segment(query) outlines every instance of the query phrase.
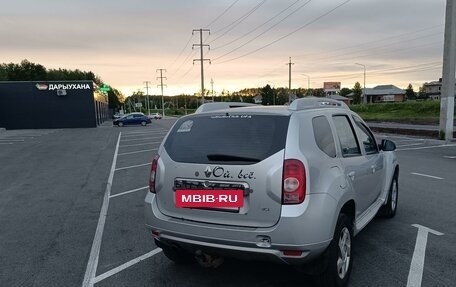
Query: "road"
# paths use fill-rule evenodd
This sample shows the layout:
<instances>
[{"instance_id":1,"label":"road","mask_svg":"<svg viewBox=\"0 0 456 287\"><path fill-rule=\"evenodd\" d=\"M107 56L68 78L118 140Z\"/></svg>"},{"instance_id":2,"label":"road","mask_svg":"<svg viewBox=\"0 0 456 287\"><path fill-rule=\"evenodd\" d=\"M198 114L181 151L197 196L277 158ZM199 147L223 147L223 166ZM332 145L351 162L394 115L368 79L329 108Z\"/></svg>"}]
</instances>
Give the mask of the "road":
<instances>
[{"instance_id":1,"label":"road","mask_svg":"<svg viewBox=\"0 0 456 287\"><path fill-rule=\"evenodd\" d=\"M196 265L178 266L169 261L156 247L144 226L143 211L151 160L173 119L157 120L147 127L115 128L107 125L94 129L48 130L3 132L0 136L0 271L0 286L82 286L87 270L93 271L93 286L311 286L310 279L286 266L265 263L228 260L218 269L203 269ZM454 286L456 261L456 190L456 144L444 145L442 141L399 136L377 135L381 138L389 138L396 142L400 164L399 195L399 208L395 219L375 219L354 240L354 264L349 286L406 286L415 252L418 230L414 223L443 233L443 235L428 234L422 276L421 286ZM93 244L100 218L105 219L99 244ZM99 246L96 264L89 264L94 246ZM107 190L107 186L111 186L107 203L103 199ZM112 184L108 185L112 166ZM106 216L99 215L106 206Z\"/></svg>"}]
</instances>

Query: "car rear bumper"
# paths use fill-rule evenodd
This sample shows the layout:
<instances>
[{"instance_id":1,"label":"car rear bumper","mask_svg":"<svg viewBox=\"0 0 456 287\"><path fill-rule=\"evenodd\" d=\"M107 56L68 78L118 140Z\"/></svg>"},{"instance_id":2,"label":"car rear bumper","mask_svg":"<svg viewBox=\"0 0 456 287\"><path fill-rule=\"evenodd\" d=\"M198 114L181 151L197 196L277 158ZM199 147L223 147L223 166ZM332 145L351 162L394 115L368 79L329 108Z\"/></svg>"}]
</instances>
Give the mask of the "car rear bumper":
<instances>
[{"instance_id":1,"label":"car rear bumper","mask_svg":"<svg viewBox=\"0 0 456 287\"><path fill-rule=\"evenodd\" d=\"M156 203L154 194L149 193L145 198L146 206L145 211L146 227L151 230L153 236L159 243L180 248L193 253L199 250L208 253L243 259L266 261L289 264L298 264L310 261L322 253L328 246L332 238L333 229L331 220L324 216L318 221L310 222L316 218L305 213L298 217L282 217L276 225L268 228L260 228L229 226L204 223L169 217L161 213ZM311 201L319 208L319 203L329 199L328 195L311 195ZM291 256L285 255L283 251L302 251ZM322 232L321 229L327 229L327 232Z\"/></svg>"}]
</instances>

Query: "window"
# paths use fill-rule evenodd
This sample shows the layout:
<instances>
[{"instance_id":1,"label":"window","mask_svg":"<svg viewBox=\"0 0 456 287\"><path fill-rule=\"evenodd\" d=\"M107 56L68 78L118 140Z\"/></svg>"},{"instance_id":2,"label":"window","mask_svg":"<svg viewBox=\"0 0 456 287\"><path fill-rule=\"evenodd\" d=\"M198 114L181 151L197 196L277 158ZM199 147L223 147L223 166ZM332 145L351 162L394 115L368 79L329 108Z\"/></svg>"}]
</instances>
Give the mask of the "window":
<instances>
[{"instance_id":1,"label":"window","mask_svg":"<svg viewBox=\"0 0 456 287\"><path fill-rule=\"evenodd\" d=\"M367 154L371 154L378 153L378 149L377 144L374 137L368 129L362 122L360 119L354 116L353 118L355 122L355 129L361 143L362 143Z\"/></svg>"},{"instance_id":2,"label":"window","mask_svg":"<svg viewBox=\"0 0 456 287\"><path fill-rule=\"evenodd\" d=\"M334 139L332 133L331 128L327 119L325 116L319 116L312 119L313 129L316 143L319 148L326 154L330 157L336 157L336 151Z\"/></svg>"},{"instance_id":3,"label":"window","mask_svg":"<svg viewBox=\"0 0 456 287\"><path fill-rule=\"evenodd\" d=\"M343 115L337 115L332 117L333 118L342 152L342 156L345 157L357 156L362 155L358 144L351 124L347 116Z\"/></svg>"},{"instance_id":4,"label":"window","mask_svg":"<svg viewBox=\"0 0 456 287\"><path fill-rule=\"evenodd\" d=\"M222 115L204 115L180 119L175 125L168 137L164 145L167 152L174 161L190 163L223 164L252 164L263 160L285 148L289 120L288 116L239 115L231 114L224 114Z\"/></svg>"}]
</instances>

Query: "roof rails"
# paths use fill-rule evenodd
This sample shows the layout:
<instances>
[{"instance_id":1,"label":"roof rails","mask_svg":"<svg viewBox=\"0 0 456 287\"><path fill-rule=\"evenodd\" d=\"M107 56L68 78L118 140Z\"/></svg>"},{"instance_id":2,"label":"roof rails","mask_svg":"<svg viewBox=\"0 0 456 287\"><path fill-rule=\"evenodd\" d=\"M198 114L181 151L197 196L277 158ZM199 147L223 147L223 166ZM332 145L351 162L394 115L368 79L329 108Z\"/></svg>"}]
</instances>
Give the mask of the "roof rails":
<instances>
[{"instance_id":1,"label":"roof rails","mask_svg":"<svg viewBox=\"0 0 456 287\"><path fill-rule=\"evenodd\" d=\"M320 108L338 108L349 109L349 108L344 102L328 98L308 97L304 97L306 98L300 98L293 101L290 105L288 109L291 110L295 111L307 109Z\"/></svg>"},{"instance_id":2,"label":"roof rails","mask_svg":"<svg viewBox=\"0 0 456 287\"><path fill-rule=\"evenodd\" d=\"M251 103L237 102L213 102L209 103L205 103L200 106L195 112L196 114L200 113L226 109L233 108L244 107L251 106L255 106L257 105Z\"/></svg>"}]
</instances>

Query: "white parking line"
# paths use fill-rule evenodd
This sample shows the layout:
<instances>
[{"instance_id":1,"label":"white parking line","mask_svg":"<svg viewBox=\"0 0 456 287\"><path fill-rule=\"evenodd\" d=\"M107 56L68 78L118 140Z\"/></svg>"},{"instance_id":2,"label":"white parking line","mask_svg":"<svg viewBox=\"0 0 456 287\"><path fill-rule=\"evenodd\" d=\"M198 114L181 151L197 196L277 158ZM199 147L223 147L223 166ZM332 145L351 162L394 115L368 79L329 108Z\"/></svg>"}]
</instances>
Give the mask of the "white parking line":
<instances>
[{"instance_id":1,"label":"white parking line","mask_svg":"<svg viewBox=\"0 0 456 287\"><path fill-rule=\"evenodd\" d=\"M410 144L400 145L396 145L397 148L402 147L415 146L419 145L423 145L423 143L413 143L415 144Z\"/></svg>"},{"instance_id":2,"label":"white parking line","mask_svg":"<svg viewBox=\"0 0 456 287\"><path fill-rule=\"evenodd\" d=\"M149 137L137 139L133 139L121 140L121 142L134 141L138 141L152 139L163 139L163 136L159 136L161 137Z\"/></svg>"},{"instance_id":3,"label":"white parking line","mask_svg":"<svg viewBox=\"0 0 456 287\"><path fill-rule=\"evenodd\" d=\"M124 167L118 168L114 170L116 171L123 170L133 168L144 166L151 165L151 162L148 162L150 163L136 165Z\"/></svg>"},{"instance_id":4,"label":"white parking line","mask_svg":"<svg viewBox=\"0 0 456 287\"><path fill-rule=\"evenodd\" d=\"M167 130L161 129L149 129L151 130L144 131L128 132L124 132L123 135L126 136L134 134L153 133L151 132L167 132Z\"/></svg>"},{"instance_id":5,"label":"white parking line","mask_svg":"<svg viewBox=\"0 0 456 287\"><path fill-rule=\"evenodd\" d=\"M133 265L134 265L144 260L157 254L163 250L161 248L157 248L143 255L125 263L119 266L100 275L96 277L92 280L92 284L98 283L99 282L126 269Z\"/></svg>"},{"instance_id":6,"label":"white parking line","mask_svg":"<svg viewBox=\"0 0 456 287\"><path fill-rule=\"evenodd\" d=\"M92 287L94 283L92 282L95 277L97 268L101 244L105 222L106 220L109 203L109 198L113 181L119 146L121 135L122 134L120 131L118 138L114 154L111 168L106 187L102 206L100 212L99 218L94 238L91 249L90 256L88 261L86 270L83 282L81 287Z\"/></svg>"},{"instance_id":7,"label":"white parking line","mask_svg":"<svg viewBox=\"0 0 456 287\"><path fill-rule=\"evenodd\" d=\"M452 159L456 159L456 156L442 156L445 158Z\"/></svg>"},{"instance_id":8,"label":"white parking line","mask_svg":"<svg viewBox=\"0 0 456 287\"><path fill-rule=\"evenodd\" d=\"M122 148L123 147L129 147L138 146L145 145L154 144L158 144L162 142L147 142L149 143L134 144L127 145L123 145L119 146Z\"/></svg>"},{"instance_id":9,"label":"white parking line","mask_svg":"<svg viewBox=\"0 0 456 287\"><path fill-rule=\"evenodd\" d=\"M117 155L119 156L133 154L145 152L152 151L157 151L158 149L156 148L154 149L149 149L137 151L130 152L120 153Z\"/></svg>"},{"instance_id":10,"label":"white parking line","mask_svg":"<svg viewBox=\"0 0 456 287\"><path fill-rule=\"evenodd\" d=\"M418 232L414 251L410 267L407 283L407 287L421 287L422 279L424 264L426 247L427 243L428 235L430 233L439 236L445 235L442 233L437 231L421 225L417 224L413 224L411 225L418 228Z\"/></svg>"},{"instance_id":11,"label":"white parking line","mask_svg":"<svg viewBox=\"0 0 456 287\"><path fill-rule=\"evenodd\" d=\"M133 134L128 135L124 135L123 138L136 137L138 137L148 135L154 135L161 134L163 135L167 133L168 132L159 131L155 131L153 132L148 132Z\"/></svg>"},{"instance_id":12,"label":"white parking line","mask_svg":"<svg viewBox=\"0 0 456 287\"><path fill-rule=\"evenodd\" d=\"M411 172L411 174L419 176L431 178L436 179L438 179L440 180L445 179L440 177L430 175L424 174L419 173Z\"/></svg>"},{"instance_id":13,"label":"white parking line","mask_svg":"<svg viewBox=\"0 0 456 287\"><path fill-rule=\"evenodd\" d=\"M0 141L13 142L23 142L26 140L22 139L0 139Z\"/></svg>"},{"instance_id":14,"label":"white parking line","mask_svg":"<svg viewBox=\"0 0 456 287\"><path fill-rule=\"evenodd\" d=\"M395 151L400 151L415 150L428 149L435 148L448 147L452 147L456 146L456 144L442 144L444 145L427 146L423 147L411 148L398 149Z\"/></svg>"},{"instance_id":15,"label":"white parking line","mask_svg":"<svg viewBox=\"0 0 456 287\"><path fill-rule=\"evenodd\" d=\"M131 193L138 191L139 191L149 188L149 186L144 186L146 187L143 187L127 191L119 193L112 195L111 194L109 198L112 198L120 196Z\"/></svg>"},{"instance_id":16,"label":"white parking line","mask_svg":"<svg viewBox=\"0 0 456 287\"><path fill-rule=\"evenodd\" d=\"M14 143L8 142L0 142L0 144L9 145L13 144Z\"/></svg>"}]
</instances>

